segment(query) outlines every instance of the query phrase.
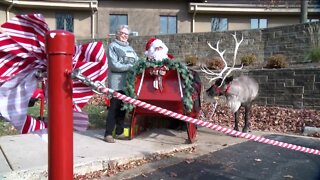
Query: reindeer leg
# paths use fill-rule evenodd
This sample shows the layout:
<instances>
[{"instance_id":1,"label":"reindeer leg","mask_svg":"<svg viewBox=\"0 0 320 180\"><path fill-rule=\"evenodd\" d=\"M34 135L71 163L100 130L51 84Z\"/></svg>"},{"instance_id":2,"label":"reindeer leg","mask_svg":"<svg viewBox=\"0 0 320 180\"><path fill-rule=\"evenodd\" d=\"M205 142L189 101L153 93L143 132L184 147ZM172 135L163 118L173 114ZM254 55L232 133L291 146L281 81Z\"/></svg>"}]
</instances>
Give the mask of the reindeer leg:
<instances>
[{"instance_id":1,"label":"reindeer leg","mask_svg":"<svg viewBox=\"0 0 320 180\"><path fill-rule=\"evenodd\" d=\"M239 111L238 109L234 114L235 120L235 125L234 130L239 131L238 123Z\"/></svg>"},{"instance_id":2,"label":"reindeer leg","mask_svg":"<svg viewBox=\"0 0 320 180\"><path fill-rule=\"evenodd\" d=\"M245 105L245 122L244 127L242 131L243 132L248 132L249 126L249 120L251 109L251 103L247 103L249 104Z\"/></svg>"}]
</instances>

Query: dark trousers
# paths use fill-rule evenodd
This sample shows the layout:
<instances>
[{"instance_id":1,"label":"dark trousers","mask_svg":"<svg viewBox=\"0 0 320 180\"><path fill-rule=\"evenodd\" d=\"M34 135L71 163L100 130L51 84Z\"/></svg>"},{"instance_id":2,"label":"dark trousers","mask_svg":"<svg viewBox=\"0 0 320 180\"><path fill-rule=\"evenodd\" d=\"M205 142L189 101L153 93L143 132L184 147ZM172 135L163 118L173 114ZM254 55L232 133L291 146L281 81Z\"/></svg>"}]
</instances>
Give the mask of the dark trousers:
<instances>
[{"instance_id":1,"label":"dark trousers","mask_svg":"<svg viewBox=\"0 0 320 180\"><path fill-rule=\"evenodd\" d=\"M119 135L123 133L124 129L124 121L126 112L125 110L121 110L123 106L123 102L120 100L116 98L111 98L110 102L110 106L108 110L108 113L106 121L106 127L105 136L110 135L112 135L112 131L116 128L116 134ZM123 91L120 91L118 92L123 94Z\"/></svg>"}]
</instances>

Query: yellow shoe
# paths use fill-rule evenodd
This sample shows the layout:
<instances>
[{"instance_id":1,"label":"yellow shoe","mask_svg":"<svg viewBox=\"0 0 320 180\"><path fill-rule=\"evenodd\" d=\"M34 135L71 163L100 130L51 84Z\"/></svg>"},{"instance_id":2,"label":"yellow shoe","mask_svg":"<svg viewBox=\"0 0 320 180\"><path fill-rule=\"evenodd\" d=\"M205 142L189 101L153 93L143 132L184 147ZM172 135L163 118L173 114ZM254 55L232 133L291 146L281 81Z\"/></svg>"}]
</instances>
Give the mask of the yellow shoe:
<instances>
[{"instance_id":1,"label":"yellow shoe","mask_svg":"<svg viewBox=\"0 0 320 180\"><path fill-rule=\"evenodd\" d=\"M121 133L123 134L117 135L115 137L116 139L125 140L129 140L129 137L124 134L126 133Z\"/></svg>"}]
</instances>

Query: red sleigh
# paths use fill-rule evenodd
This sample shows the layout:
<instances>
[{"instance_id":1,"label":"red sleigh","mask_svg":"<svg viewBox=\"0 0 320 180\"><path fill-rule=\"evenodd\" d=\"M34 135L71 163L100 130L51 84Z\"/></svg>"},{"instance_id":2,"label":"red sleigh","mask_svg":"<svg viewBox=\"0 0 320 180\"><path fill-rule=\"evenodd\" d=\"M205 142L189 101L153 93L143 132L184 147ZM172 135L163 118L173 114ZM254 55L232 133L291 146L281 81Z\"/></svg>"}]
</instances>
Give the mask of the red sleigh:
<instances>
[{"instance_id":1,"label":"red sleigh","mask_svg":"<svg viewBox=\"0 0 320 180\"><path fill-rule=\"evenodd\" d=\"M177 70L169 69L171 70L165 70L165 74L160 77L161 79L156 83L160 83L160 86L157 90L154 85L157 75L154 75L154 68L147 67L143 72L143 73L136 76L136 80L134 85L134 89L138 99L144 102L163 108L167 109L180 114L184 114L191 117L196 118L198 117L200 108L200 98L201 84L198 90L195 94L195 100L198 107L194 107L190 112L186 112L182 101L183 97L183 90L180 76ZM141 128L143 126L148 126L145 124L138 124L137 120L139 117L146 116L152 117L157 116L165 116L153 111L138 107L133 110L132 116L131 127L131 139L135 137L139 133L142 131ZM186 123L188 138L189 142L192 143L195 141L197 129L195 124L190 123Z\"/></svg>"}]
</instances>

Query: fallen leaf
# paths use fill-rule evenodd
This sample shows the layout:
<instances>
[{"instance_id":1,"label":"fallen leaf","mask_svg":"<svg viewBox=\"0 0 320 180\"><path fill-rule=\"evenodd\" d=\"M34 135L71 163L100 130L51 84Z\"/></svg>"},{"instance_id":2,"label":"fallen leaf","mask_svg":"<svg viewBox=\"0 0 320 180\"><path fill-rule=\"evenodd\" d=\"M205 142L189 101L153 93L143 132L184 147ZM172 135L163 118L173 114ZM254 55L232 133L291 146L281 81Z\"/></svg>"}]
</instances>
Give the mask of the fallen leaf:
<instances>
[{"instance_id":1,"label":"fallen leaf","mask_svg":"<svg viewBox=\"0 0 320 180\"><path fill-rule=\"evenodd\" d=\"M293 179L293 176L289 175L286 175L282 177L289 179Z\"/></svg>"},{"instance_id":2,"label":"fallen leaf","mask_svg":"<svg viewBox=\"0 0 320 180\"><path fill-rule=\"evenodd\" d=\"M320 127L320 111L313 109L297 109L272 106L263 106L253 105L250 120L250 130L266 131L270 131L284 133L291 133L301 135L304 126ZM203 120L225 127L232 129L234 128L233 114L228 106L223 104L218 104L215 111L215 115L213 118L209 119L204 118ZM203 101L201 105L202 117L209 117L211 112L210 102ZM240 108L239 123L240 129L244 124L244 118L243 116L244 112L244 108ZM320 137L319 132L318 134L308 135L315 137Z\"/></svg>"},{"instance_id":3,"label":"fallen leaf","mask_svg":"<svg viewBox=\"0 0 320 180\"><path fill-rule=\"evenodd\" d=\"M177 173L173 172L170 172L170 177L177 177L178 176Z\"/></svg>"},{"instance_id":4,"label":"fallen leaf","mask_svg":"<svg viewBox=\"0 0 320 180\"><path fill-rule=\"evenodd\" d=\"M195 160L193 159L189 159L185 161L187 164L193 163Z\"/></svg>"}]
</instances>

